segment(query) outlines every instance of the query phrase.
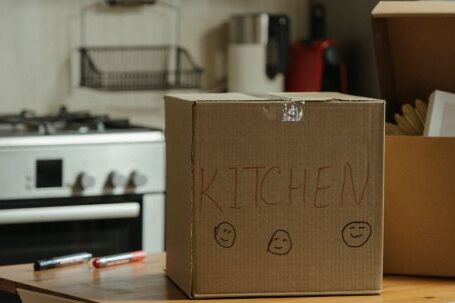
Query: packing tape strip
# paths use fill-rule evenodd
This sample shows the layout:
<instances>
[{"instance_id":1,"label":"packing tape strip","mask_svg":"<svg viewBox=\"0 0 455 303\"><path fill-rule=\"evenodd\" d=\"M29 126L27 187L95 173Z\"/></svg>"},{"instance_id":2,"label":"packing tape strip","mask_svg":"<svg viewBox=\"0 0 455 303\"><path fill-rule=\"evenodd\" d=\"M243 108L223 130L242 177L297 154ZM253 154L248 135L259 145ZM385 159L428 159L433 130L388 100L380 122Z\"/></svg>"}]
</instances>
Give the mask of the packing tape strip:
<instances>
[{"instance_id":1,"label":"packing tape strip","mask_svg":"<svg viewBox=\"0 0 455 303\"><path fill-rule=\"evenodd\" d=\"M257 97L263 99L263 98L269 101L288 101L283 104L282 117L281 122L297 122L302 121L304 116L303 109L305 102L304 100L297 100L294 98L287 97L270 94L248 94L251 96Z\"/></svg>"},{"instance_id":2,"label":"packing tape strip","mask_svg":"<svg viewBox=\"0 0 455 303\"><path fill-rule=\"evenodd\" d=\"M284 103L282 113L282 122L298 122L302 120L304 116L303 110L303 106L305 103L305 101L290 101L292 102L288 102Z\"/></svg>"}]
</instances>

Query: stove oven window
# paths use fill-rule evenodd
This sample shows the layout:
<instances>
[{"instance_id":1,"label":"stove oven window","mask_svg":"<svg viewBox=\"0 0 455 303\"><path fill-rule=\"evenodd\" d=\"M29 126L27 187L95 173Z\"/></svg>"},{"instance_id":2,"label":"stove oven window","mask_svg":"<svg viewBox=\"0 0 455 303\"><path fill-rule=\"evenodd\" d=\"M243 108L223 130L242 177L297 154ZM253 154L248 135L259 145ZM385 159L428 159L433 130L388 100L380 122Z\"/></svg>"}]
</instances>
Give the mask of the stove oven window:
<instances>
[{"instance_id":1,"label":"stove oven window","mask_svg":"<svg viewBox=\"0 0 455 303\"><path fill-rule=\"evenodd\" d=\"M51 160L37 160L36 165L36 188L62 187L62 159L53 159Z\"/></svg>"}]
</instances>

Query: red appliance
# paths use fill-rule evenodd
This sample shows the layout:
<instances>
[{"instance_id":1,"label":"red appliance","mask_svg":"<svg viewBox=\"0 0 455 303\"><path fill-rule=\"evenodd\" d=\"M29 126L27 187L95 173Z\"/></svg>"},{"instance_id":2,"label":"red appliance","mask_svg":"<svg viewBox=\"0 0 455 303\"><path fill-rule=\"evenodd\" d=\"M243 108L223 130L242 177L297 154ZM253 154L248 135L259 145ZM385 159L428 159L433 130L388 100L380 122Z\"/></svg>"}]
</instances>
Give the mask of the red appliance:
<instances>
[{"instance_id":1,"label":"red appliance","mask_svg":"<svg viewBox=\"0 0 455 303\"><path fill-rule=\"evenodd\" d=\"M292 47L290 57L290 65L286 76L285 83L286 91L296 92L299 91L338 91L348 93L348 88L347 67L344 59L343 50L337 41L333 39L325 38L325 9L321 4L315 4L312 10L311 39L308 41L298 41Z\"/></svg>"}]
</instances>

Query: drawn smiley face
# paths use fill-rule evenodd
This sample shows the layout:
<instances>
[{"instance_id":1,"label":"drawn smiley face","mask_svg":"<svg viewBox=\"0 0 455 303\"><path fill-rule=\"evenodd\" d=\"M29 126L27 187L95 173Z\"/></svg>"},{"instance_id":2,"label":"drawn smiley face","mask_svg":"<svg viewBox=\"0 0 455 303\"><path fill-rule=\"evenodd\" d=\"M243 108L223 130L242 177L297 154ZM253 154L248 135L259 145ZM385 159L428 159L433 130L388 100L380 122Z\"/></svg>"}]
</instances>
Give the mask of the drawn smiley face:
<instances>
[{"instance_id":1,"label":"drawn smiley face","mask_svg":"<svg viewBox=\"0 0 455 303\"><path fill-rule=\"evenodd\" d=\"M274 232L271 237L268 244L267 252L277 255L285 255L289 253L291 251L292 247L292 241L289 233L285 230L283 230L279 229Z\"/></svg>"},{"instance_id":2,"label":"drawn smiley face","mask_svg":"<svg viewBox=\"0 0 455 303\"><path fill-rule=\"evenodd\" d=\"M358 248L364 245L369 239L372 233L371 226L368 222L362 221L354 221L345 225L342 230L342 237L345 244L350 247Z\"/></svg>"},{"instance_id":3,"label":"drawn smiley face","mask_svg":"<svg viewBox=\"0 0 455 303\"><path fill-rule=\"evenodd\" d=\"M214 227L214 237L217 244L225 248L229 248L233 246L236 238L236 232L234 227L231 223L227 222L222 222L220 223Z\"/></svg>"}]
</instances>

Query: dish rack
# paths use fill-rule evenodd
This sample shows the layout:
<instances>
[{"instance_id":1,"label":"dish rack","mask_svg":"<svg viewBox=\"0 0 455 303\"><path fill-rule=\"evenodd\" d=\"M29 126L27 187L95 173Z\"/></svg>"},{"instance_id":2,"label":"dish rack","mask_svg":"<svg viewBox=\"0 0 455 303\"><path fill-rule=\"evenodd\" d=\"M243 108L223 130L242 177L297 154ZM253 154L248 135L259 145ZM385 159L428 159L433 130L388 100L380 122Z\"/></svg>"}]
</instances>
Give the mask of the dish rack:
<instances>
[{"instance_id":1,"label":"dish rack","mask_svg":"<svg viewBox=\"0 0 455 303\"><path fill-rule=\"evenodd\" d=\"M81 86L102 90L115 91L148 90L191 89L196 89L201 87L201 82L202 70L194 61L186 49L174 46L145 46L141 47L136 46L132 47L84 47L79 49L81 57L81 75L80 82Z\"/></svg>"}]
</instances>

